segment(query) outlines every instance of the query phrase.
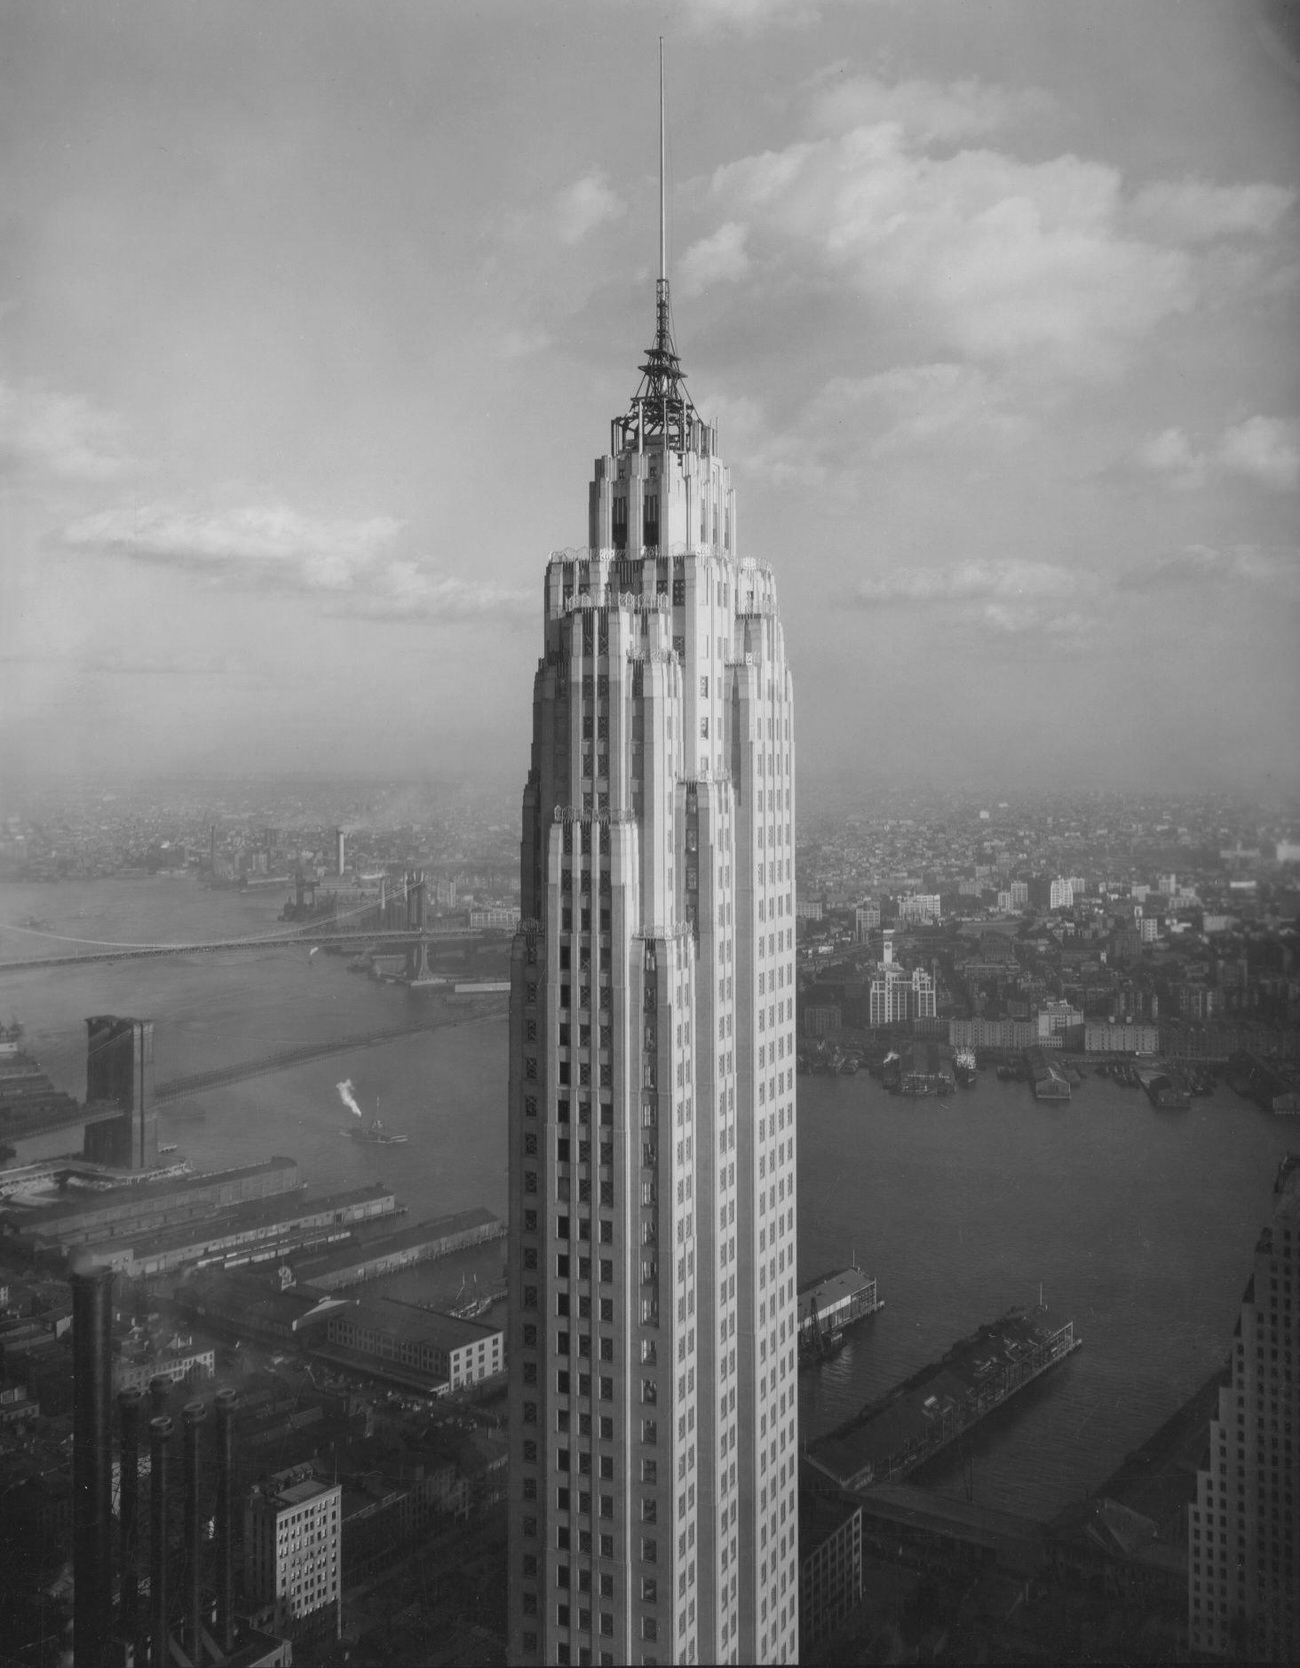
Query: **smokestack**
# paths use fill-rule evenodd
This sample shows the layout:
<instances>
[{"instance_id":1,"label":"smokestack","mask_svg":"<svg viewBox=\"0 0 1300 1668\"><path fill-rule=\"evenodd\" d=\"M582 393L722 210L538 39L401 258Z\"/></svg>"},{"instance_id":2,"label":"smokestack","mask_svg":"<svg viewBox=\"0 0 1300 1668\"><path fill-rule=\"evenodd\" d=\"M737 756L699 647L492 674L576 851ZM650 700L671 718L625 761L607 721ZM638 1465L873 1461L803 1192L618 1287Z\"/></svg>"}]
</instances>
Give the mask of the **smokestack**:
<instances>
[{"instance_id":1,"label":"smokestack","mask_svg":"<svg viewBox=\"0 0 1300 1668\"><path fill-rule=\"evenodd\" d=\"M139 1571L138 1560L139 1538L138 1514L139 1498L139 1429L143 1392L137 1387L122 1389L118 1394L121 1434L120 1505L119 1512L121 1543L120 1614L121 1634L133 1653L137 1654L139 1634Z\"/></svg>"},{"instance_id":2,"label":"smokestack","mask_svg":"<svg viewBox=\"0 0 1300 1668\"><path fill-rule=\"evenodd\" d=\"M224 1389L216 1395L217 1439L217 1489L216 1514L218 1617L218 1635L222 1650L227 1656L234 1650L235 1640L233 1553L233 1422L238 1395L234 1389Z\"/></svg>"},{"instance_id":3,"label":"smokestack","mask_svg":"<svg viewBox=\"0 0 1300 1668\"><path fill-rule=\"evenodd\" d=\"M169 1416L156 1416L150 1420L152 1488L151 1503L151 1641L150 1668L170 1668L168 1643L167 1546L168 1514L168 1453L173 1424Z\"/></svg>"},{"instance_id":4,"label":"smokestack","mask_svg":"<svg viewBox=\"0 0 1300 1668\"><path fill-rule=\"evenodd\" d=\"M99 1668L106 1656L111 1617L111 1392L110 1377L112 1270L78 1258L71 1271L74 1358L73 1485L74 1651L78 1668Z\"/></svg>"},{"instance_id":5,"label":"smokestack","mask_svg":"<svg viewBox=\"0 0 1300 1668\"><path fill-rule=\"evenodd\" d=\"M346 839L345 830L338 827L335 831L336 849L336 867L338 876L343 876L346 869Z\"/></svg>"},{"instance_id":6,"label":"smokestack","mask_svg":"<svg viewBox=\"0 0 1300 1668\"><path fill-rule=\"evenodd\" d=\"M172 1381L167 1374L156 1374L151 1377L149 1386L151 1414L154 1418L166 1414L172 1386Z\"/></svg>"},{"instance_id":7,"label":"smokestack","mask_svg":"<svg viewBox=\"0 0 1300 1668\"><path fill-rule=\"evenodd\" d=\"M192 1664L200 1662L202 1619L200 1554L201 1530L201 1510L199 1494L199 1432L206 1415L205 1403L196 1399L186 1403L183 1409L184 1441L183 1453L185 1496L184 1538L187 1586L186 1625L186 1650Z\"/></svg>"}]
</instances>

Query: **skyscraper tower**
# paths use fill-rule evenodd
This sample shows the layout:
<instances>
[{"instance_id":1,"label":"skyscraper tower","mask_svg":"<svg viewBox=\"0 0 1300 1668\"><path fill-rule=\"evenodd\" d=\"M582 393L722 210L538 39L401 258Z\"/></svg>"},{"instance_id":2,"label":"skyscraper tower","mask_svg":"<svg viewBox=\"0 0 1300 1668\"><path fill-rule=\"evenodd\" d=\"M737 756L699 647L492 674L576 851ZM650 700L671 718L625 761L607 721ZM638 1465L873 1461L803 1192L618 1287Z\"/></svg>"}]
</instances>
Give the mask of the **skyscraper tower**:
<instances>
[{"instance_id":1,"label":"skyscraper tower","mask_svg":"<svg viewBox=\"0 0 1300 1668\"><path fill-rule=\"evenodd\" d=\"M1194 1651L1237 1661L1300 1661L1300 1153L1283 1158L1275 1181L1273 1219L1260 1236L1233 1343L1230 1383L1219 1391L1219 1418L1210 1423L1210 1464L1198 1473L1196 1502L1189 1508L1188 1640Z\"/></svg>"},{"instance_id":2,"label":"skyscraper tower","mask_svg":"<svg viewBox=\"0 0 1300 1668\"><path fill-rule=\"evenodd\" d=\"M794 1662L797 1658L794 806L793 701L771 571L739 555L734 495L713 428L695 412L672 340L662 222L655 334L627 412L615 419L589 488L589 549L553 553L545 574L544 647L535 678L533 742L521 824L522 925L513 946L510 1054L511 1493L510 1659L513 1663Z\"/></svg>"}]
</instances>

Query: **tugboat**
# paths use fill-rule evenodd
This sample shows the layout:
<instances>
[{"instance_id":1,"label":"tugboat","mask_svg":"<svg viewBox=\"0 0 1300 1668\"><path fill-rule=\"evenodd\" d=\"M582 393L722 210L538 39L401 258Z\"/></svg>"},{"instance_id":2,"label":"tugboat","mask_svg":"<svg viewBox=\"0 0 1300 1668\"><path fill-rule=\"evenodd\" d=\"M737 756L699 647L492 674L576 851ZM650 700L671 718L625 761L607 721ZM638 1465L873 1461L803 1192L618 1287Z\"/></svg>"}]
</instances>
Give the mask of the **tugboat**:
<instances>
[{"instance_id":1,"label":"tugboat","mask_svg":"<svg viewBox=\"0 0 1300 1668\"><path fill-rule=\"evenodd\" d=\"M474 1319L492 1306L494 1299L491 1295L483 1296L479 1290L477 1274L473 1278L472 1291L468 1286L464 1275L456 1302L449 1311L452 1316L461 1319Z\"/></svg>"},{"instance_id":2,"label":"tugboat","mask_svg":"<svg viewBox=\"0 0 1300 1668\"><path fill-rule=\"evenodd\" d=\"M407 1134L389 1131L379 1118L375 1116L363 1130L355 1128L349 1131L352 1140L365 1144L388 1145L405 1144L409 1138Z\"/></svg>"},{"instance_id":3,"label":"tugboat","mask_svg":"<svg viewBox=\"0 0 1300 1668\"><path fill-rule=\"evenodd\" d=\"M405 1144L409 1139L406 1134L388 1130L376 1114L364 1128L354 1127L348 1131L350 1138L362 1144L389 1145ZM357 1119L364 1121L364 1114L355 1097L354 1089L350 1080L346 1079L335 1085L341 1100Z\"/></svg>"}]
</instances>

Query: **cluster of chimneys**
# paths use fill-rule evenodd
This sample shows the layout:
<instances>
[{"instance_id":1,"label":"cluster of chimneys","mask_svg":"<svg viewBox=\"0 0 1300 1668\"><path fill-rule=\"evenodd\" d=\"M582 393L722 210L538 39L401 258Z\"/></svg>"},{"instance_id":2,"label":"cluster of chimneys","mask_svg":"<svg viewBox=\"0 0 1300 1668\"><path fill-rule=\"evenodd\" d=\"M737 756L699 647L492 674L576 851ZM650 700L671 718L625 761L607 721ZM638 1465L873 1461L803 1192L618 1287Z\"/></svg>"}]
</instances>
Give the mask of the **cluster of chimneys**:
<instances>
[{"instance_id":1,"label":"cluster of chimneys","mask_svg":"<svg viewBox=\"0 0 1300 1668\"><path fill-rule=\"evenodd\" d=\"M112 1270L99 1266L74 1266L72 1273L74 1371L73 1473L74 1653L77 1668L108 1668L115 1657L143 1663L146 1637L150 1668L174 1668L170 1642L174 1605L168 1582L170 1460L175 1421L165 1412L173 1384L165 1375L155 1376L150 1384L148 1434L151 1467L148 1618L142 1614L140 1583L140 1460L144 1393L137 1388L120 1390L120 1601L117 1628L113 1615L112 1490L113 1430L111 1376ZM233 1549L233 1416L238 1393L226 1389L216 1395L216 1629L212 1640L204 1628L201 1544L204 1512L200 1494L200 1439L208 1413L204 1401L191 1400L181 1409L184 1518L184 1653L197 1668L208 1647L217 1661L230 1654L235 1644Z\"/></svg>"}]
</instances>

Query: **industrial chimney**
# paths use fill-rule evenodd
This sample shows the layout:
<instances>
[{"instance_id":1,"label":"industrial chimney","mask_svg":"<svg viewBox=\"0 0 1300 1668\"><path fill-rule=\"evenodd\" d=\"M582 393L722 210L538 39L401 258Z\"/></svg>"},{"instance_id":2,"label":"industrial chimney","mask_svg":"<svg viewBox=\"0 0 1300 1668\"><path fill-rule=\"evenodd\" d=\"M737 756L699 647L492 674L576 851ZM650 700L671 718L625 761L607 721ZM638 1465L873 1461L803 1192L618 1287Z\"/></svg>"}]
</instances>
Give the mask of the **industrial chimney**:
<instances>
[{"instance_id":1,"label":"industrial chimney","mask_svg":"<svg viewBox=\"0 0 1300 1668\"><path fill-rule=\"evenodd\" d=\"M120 1390L118 1397L121 1437L120 1499L119 1515L121 1540L120 1610L122 1636L135 1655L138 1651L140 1629L139 1606L139 1455L140 1413L144 1394L137 1386Z\"/></svg>"},{"instance_id":2,"label":"industrial chimney","mask_svg":"<svg viewBox=\"0 0 1300 1668\"><path fill-rule=\"evenodd\" d=\"M217 1618L218 1637L223 1651L228 1655L234 1650L236 1629L234 1606L233 1548L233 1423L238 1394L234 1389L222 1389L216 1396L217 1479L216 1532L218 1613Z\"/></svg>"},{"instance_id":3,"label":"industrial chimney","mask_svg":"<svg viewBox=\"0 0 1300 1668\"><path fill-rule=\"evenodd\" d=\"M80 1253L74 1260L69 1276L72 1293L74 1371L73 1454L74 1655L78 1668L100 1668L106 1657L112 1610L111 1547L111 1396L110 1365L113 1273Z\"/></svg>"},{"instance_id":4,"label":"industrial chimney","mask_svg":"<svg viewBox=\"0 0 1300 1668\"><path fill-rule=\"evenodd\" d=\"M170 1652L168 1646L169 1609L167 1587L168 1537L168 1457L173 1425L171 1417L156 1416L150 1421L152 1489L151 1506L151 1668L170 1668Z\"/></svg>"},{"instance_id":5,"label":"industrial chimney","mask_svg":"<svg viewBox=\"0 0 1300 1668\"><path fill-rule=\"evenodd\" d=\"M186 1403L182 1411L184 1442L183 1453L185 1500L184 1541L186 1580L186 1617L185 1648L192 1664L199 1662L202 1636L201 1531L202 1518L199 1487L199 1434L206 1415L205 1403L196 1399Z\"/></svg>"}]
</instances>

